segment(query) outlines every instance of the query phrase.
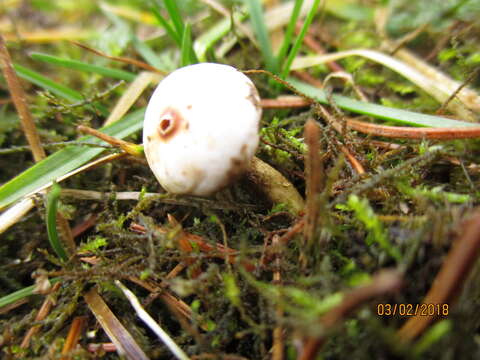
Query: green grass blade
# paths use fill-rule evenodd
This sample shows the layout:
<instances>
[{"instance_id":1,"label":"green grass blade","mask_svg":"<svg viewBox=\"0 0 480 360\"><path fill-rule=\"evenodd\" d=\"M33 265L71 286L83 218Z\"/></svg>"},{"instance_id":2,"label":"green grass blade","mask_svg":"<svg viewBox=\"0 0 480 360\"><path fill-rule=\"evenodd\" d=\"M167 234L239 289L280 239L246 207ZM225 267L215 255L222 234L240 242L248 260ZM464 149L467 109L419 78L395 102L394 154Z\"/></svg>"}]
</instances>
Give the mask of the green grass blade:
<instances>
[{"instance_id":1,"label":"green grass blade","mask_svg":"<svg viewBox=\"0 0 480 360\"><path fill-rule=\"evenodd\" d=\"M25 80L29 81L38 86L44 89L49 91L54 94L67 100L73 102L79 102L85 99L82 94L70 88L55 82L34 71L17 64L14 64L13 66L18 76ZM97 109L104 115L108 115L108 110L100 104L89 105L94 111Z\"/></svg>"},{"instance_id":2,"label":"green grass blade","mask_svg":"<svg viewBox=\"0 0 480 360\"><path fill-rule=\"evenodd\" d=\"M194 46L195 52L198 57L199 61L207 61L206 55L207 51L218 41L230 32L232 25L231 18L229 17L221 20L216 24L196 38L194 42ZM234 21L237 23L242 21L247 17L247 13L242 11L241 13L235 12L233 13Z\"/></svg>"},{"instance_id":3,"label":"green grass blade","mask_svg":"<svg viewBox=\"0 0 480 360\"><path fill-rule=\"evenodd\" d=\"M281 47L277 56L277 63L282 64L287 53L289 47L292 42L292 38L301 8L303 4L303 0L295 0L295 4L288 24Z\"/></svg>"},{"instance_id":4,"label":"green grass blade","mask_svg":"<svg viewBox=\"0 0 480 360\"><path fill-rule=\"evenodd\" d=\"M32 285L30 286L29 286L9 294L0 298L0 308L16 302L28 296L35 295L34 291L37 287L36 285ZM60 277L56 277L58 278L53 278L49 280L50 284L52 285L62 280Z\"/></svg>"},{"instance_id":5,"label":"green grass blade","mask_svg":"<svg viewBox=\"0 0 480 360\"><path fill-rule=\"evenodd\" d=\"M178 35L180 39L183 38L185 27L180 11L177 5L177 1L175 0L164 0L164 3L167 10L174 26Z\"/></svg>"},{"instance_id":6,"label":"green grass blade","mask_svg":"<svg viewBox=\"0 0 480 360\"><path fill-rule=\"evenodd\" d=\"M153 0L152 2L151 0L152 6L151 10L159 23L165 30L170 37L176 42L179 47L181 46L181 38L177 33L175 30L167 20L161 15L161 11L159 6L158 5L155 0Z\"/></svg>"},{"instance_id":7,"label":"green grass blade","mask_svg":"<svg viewBox=\"0 0 480 360\"><path fill-rule=\"evenodd\" d=\"M142 41L133 35L132 39L133 45L135 49L148 64L162 71L166 71L167 67L163 62L160 57L156 54L148 44Z\"/></svg>"},{"instance_id":8,"label":"green grass blade","mask_svg":"<svg viewBox=\"0 0 480 360\"><path fill-rule=\"evenodd\" d=\"M36 72L14 63L14 68L19 77L47 90L65 99L73 102L82 101L83 97L80 93L63 85L61 85L51 80Z\"/></svg>"},{"instance_id":9,"label":"green grass blade","mask_svg":"<svg viewBox=\"0 0 480 360\"><path fill-rule=\"evenodd\" d=\"M349 21L356 21L360 22L371 23L374 18L374 14L375 10L373 6L364 5L356 2L341 0L342 1L337 0L335 1L326 1L325 7L328 12L338 18L343 19Z\"/></svg>"},{"instance_id":10,"label":"green grass blade","mask_svg":"<svg viewBox=\"0 0 480 360\"><path fill-rule=\"evenodd\" d=\"M199 62L195 54L195 52L192 46L191 33L191 28L190 24L187 23L183 34L181 50L181 66L185 66Z\"/></svg>"},{"instance_id":11,"label":"green grass blade","mask_svg":"<svg viewBox=\"0 0 480 360\"><path fill-rule=\"evenodd\" d=\"M288 55L287 59L283 67L282 73L282 77L285 78L287 77L290 71L291 66L298 52L309 27L313 20L313 19L317 12L319 5L322 0L315 0L307 15L300 32L296 39L294 44Z\"/></svg>"},{"instance_id":12,"label":"green grass blade","mask_svg":"<svg viewBox=\"0 0 480 360\"><path fill-rule=\"evenodd\" d=\"M265 62L267 70L275 74L278 74L278 66L276 57L273 54L272 48L269 36L265 22L262 7L260 1L256 0L246 0L249 6L249 10L252 26L258 40L261 52Z\"/></svg>"},{"instance_id":13,"label":"green grass blade","mask_svg":"<svg viewBox=\"0 0 480 360\"><path fill-rule=\"evenodd\" d=\"M59 57L41 53L32 53L31 57L35 60L46 62L53 65L64 67L89 73L95 73L104 76L129 82L134 80L137 75L126 71L100 66L85 63L81 61L62 58Z\"/></svg>"},{"instance_id":14,"label":"green grass blade","mask_svg":"<svg viewBox=\"0 0 480 360\"><path fill-rule=\"evenodd\" d=\"M437 116L424 114L406 110L388 107L371 103L359 101L340 95L332 95L332 98L336 105L343 109L359 114L368 115L380 119L391 121L398 124L403 124L420 127L447 127L451 128L472 127L478 126L477 124L444 118ZM321 103L325 104L329 104L325 91L300 81L294 78L288 78L287 81L297 89L301 93L316 100Z\"/></svg>"},{"instance_id":15,"label":"green grass blade","mask_svg":"<svg viewBox=\"0 0 480 360\"><path fill-rule=\"evenodd\" d=\"M61 191L61 186L54 182L47 197L47 228L48 238L51 246L57 255L62 261L68 261L68 256L61 243L58 235L56 222L57 214L57 206Z\"/></svg>"},{"instance_id":16,"label":"green grass blade","mask_svg":"<svg viewBox=\"0 0 480 360\"><path fill-rule=\"evenodd\" d=\"M0 187L0 209L5 207L42 186L83 165L101 153L105 149L88 147L76 145L72 145L58 151L26 170L22 173ZM111 136L119 138L123 138L141 129L143 124L144 109L140 109L130 114L121 120L99 130ZM101 143L106 144L98 139L90 136L86 136L79 139L82 142Z\"/></svg>"}]
</instances>

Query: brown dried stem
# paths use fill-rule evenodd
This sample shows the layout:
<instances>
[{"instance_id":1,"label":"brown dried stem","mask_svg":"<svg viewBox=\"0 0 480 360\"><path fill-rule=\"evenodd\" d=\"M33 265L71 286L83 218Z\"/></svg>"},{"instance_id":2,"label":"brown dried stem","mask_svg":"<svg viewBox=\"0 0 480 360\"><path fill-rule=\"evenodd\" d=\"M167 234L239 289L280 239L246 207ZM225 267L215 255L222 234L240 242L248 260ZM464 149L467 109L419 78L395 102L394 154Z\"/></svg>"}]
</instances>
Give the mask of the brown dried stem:
<instances>
[{"instance_id":1,"label":"brown dried stem","mask_svg":"<svg viewBox=\"0 0 480 360\"><path fill-rule=\"evenodd\" d=\"M360 161L353 156L353 155L347 147L341 144L340 149L345 156L348 161L351 165L354 171L359 175L365 174L366 171Z\"/></svg>"},{"instance_id":2,"label":"brown dried stem","mask_svg":"<svg viewBox=\"0 0 480 360\"><path fill-rule=\"evenodd\" d=\"M265 265L269 263L275 259L276 252L279 247L286 246L289 241L296 235L300 233L303 229L305 224L305 219L302 217L293 225L281 236L278 239L275 246L270 246L272 247L267 248L265 255L261 260L261 266Z\"/></svg>"},{"instance_id":3,"label":"brown dried stem","mask_svg":"<svg viewBox=\"0 0 480 360\"><path fill-rule=\"evenodd\" d=\"M296 70L291 72L292 75L307 83L311 84L311 85L321 89L323 88L323 82L318 79L314 77L307 72L305 71Z\"/></svg>"},{"instance_id":4,"label":"brown dried stem","mask_svg":"<svg viewBox=\"0 0 480 360\"><path fill-rule=\"evenodd\" d=\"M134 144L108 135L90 127L82 125L77 126L77 131L91 135L100 139L106 142L115 147L119 148L129 154L133 156L144 156L139 149L139 145Z\"/></svg>"},{"instance_id":5,"label":"brown dried stem","mask_svg":"<svg viewBox=\"0 0 480 360\"><path fill-rule=\"evenodd\" d=\"M72 323L70 328L65 342L61 353L62 355L61 360L70 360L72 357L68 354L73 350L74 350L78 343L87 320L87 316L78 316L73 319Z\"/></svg>"},{"instance_id":6,"label":"brown dried stem","mask_svg":"<svg viewBox=\"0 0 480 360\"><path fill-rule=\"evenodd\" d=\"M55 303L51 296L51 294L55 293L59 288L61 284L57 282L52 288L48 295L46 297L35 318L35 321L38 322L44 320L49 314L52 307ZM40 329L42 325L33 325L29 330L23 339L20 345L21 348L28 348L31 339Z\"/></svg>"},{"instance_id":7,"label":"brown dried stem","mask_svg":"<svg viewBox=\"0 0 480 360\"><path fill-rule=\"evenodd\" d=\"M42 146L32 117L27 105L26 99L26 95L22 87L14 69L13 68L11 59L3 37L0 34L0 57L3 64L2 70L9 88L11 95L13 101L19 115L23 131L32 150L32 153L35 161L38 162L43 159L46 155Z\"/></svg>"},{"instance_id":8,"label":"brown dried stem","mask_svg":"<svg viewBox=\"0 0 480 360\"><path fill-rule=\"evenodd\" d=\"M75 253L76 249L76 245L72 231L68 221L60 212L57 212L56 219L57 227L58 227L60 231L61 237L63 239L63 243L66 245L69 256L73 255Z\"/></svg>"},{"instance_id":9,"label":"brown dried stem","mask_svg":"<svg viewBox=\"0 0 480 360\"><path fill-rule=\"evenodd\" d=\"M480 137L480 126L476 127L454 128L423 128L405 127L380 125L351 119L347 119L347 127L360 132L372 135L392 138L415 139L425 139L448 140Z\"/></svg>"},{"instance_id":10,"label":"brown dried stem","mask_svg":"<svg viewBox=\"0 0 480 360\"><path fill-rule=\"evenodd\" d=\"M304 134L305 142L308 148L307 154L305 158L306 184L306 210L304 232L305 241L308 246L312 245L316 235L319 216L319 205L318 198L323 189L324 175L324 171L322 159L320 155L320 129L317 123L311 118L309 118L304 127Z\"/></svg>"},{"instance_id":11,"label":"brown dried stem","mask_svg":"<svg viewBox=\"0 0 480 360\"><path fill-rule=\"evenodd\" d=\"M260 104L262 108L267 109L289 108L306 107L311 105L311 100L307 99L297 96L282 96L275 99L261 99Z\"/></svg>"},{"instance_id":12,"label":"brown dried stem","mask_svg":"<svg viewBox=\"0 0 480 360\"><path fill-rule=\"evenodd\" d=\"M98 50L92 48L79 42L71 40L71 43L79 47L95 54L102 57L112 60L132 65L146 70L165 75L165 72L150 65L144 62L134 59L123 57L111 56L104 53Z\"/></svg>"},{"instance_id":13,"label":"brown dried stem","mask_svg":"<svg viewBox=\"0 0 480 360\"><path fill-rule=\"evenodd\" d=\"M284 337L283 333L284 331L283 327L278 323L273 332L272 360L284 360ZM278 251L275 261L276 269L273 275L273 282L277 285L281 283L280 263L281 259L281 255ZM277 320L283 316L283 310L281 306L277 304L276 311L275 309ZM275 235L272 239L272 246L277 247L279 243L279 236Z\"/></svg>"}]
</instances>

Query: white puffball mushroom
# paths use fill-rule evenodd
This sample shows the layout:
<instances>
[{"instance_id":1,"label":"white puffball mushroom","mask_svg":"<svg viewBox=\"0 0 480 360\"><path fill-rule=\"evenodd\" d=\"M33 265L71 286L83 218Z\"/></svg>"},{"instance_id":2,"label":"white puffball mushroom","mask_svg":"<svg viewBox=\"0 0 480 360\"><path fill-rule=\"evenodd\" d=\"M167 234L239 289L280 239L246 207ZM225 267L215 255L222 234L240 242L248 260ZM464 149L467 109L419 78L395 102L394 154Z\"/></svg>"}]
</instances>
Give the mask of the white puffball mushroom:
<instances>
[{"instance_id":1,"label":"white puffball mushroom","mask_svg":"<svg viewBox=\"0 0 480 360\"><path fill-rule=\"evenodd\" d=\"M257 91L251 80L241 72L231 66L211 63L200 63L175 70L161 81L149 101L145 115L143 133L144 151L149 165L162 187L170 193L208 196L224 187L249 167L250 162L255 153L259 140L258 132L261 115L260 99Z\"/></svg>"}]
</instances>

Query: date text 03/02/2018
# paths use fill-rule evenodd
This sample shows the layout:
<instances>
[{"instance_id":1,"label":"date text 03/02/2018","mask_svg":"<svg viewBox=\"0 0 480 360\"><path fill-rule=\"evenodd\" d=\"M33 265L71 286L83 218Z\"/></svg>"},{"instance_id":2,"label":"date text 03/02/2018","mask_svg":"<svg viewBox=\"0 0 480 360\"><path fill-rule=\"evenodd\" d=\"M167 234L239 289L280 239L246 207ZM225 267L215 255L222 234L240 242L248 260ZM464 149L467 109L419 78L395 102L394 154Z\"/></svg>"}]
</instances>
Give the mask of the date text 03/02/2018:
<instances>
[{"instance_id":1,"label":"date text 03/02/2018","mask_svg":"<svg viewBox=\"0 0 480 360\"><path fill-rule=\"evenodd\" d=\"M376 311L378 316L441 316L448 316L449 312L449 304L445 303L437 304L429 303L431 304L415 304L403 303L397 304L383 303L379 303L376 307Z\"/></svg>"}]
</instances>

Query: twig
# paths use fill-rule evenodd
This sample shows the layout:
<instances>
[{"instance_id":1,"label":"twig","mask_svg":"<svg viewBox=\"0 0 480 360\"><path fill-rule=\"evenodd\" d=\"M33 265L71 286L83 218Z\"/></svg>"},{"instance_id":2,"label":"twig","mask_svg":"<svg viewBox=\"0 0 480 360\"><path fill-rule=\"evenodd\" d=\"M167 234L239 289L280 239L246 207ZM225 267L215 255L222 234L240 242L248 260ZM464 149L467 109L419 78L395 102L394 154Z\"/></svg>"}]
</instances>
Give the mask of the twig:
<instances>
[{"instance_id":1,"label":"twig","mask_svg":"<svg viewBox=\"0 0 480 360\"><path fill-rule=\"evenodd\" d=\"M35 321L38 322L44 320L49 314L52 307L55 303L51 296L59 289L61 283L54 284L49 293L46 297L44 301L35 318ZM23 339L22 343L20 345L21 348L28 348L31 339L40 329L42 325L33 325L29 330Z\"/></svg>"},{"instance_id":2,"label":"twig","mask_svg":"<svg viewBox=\"0 0 480 360\"><path fill-rule=\"evenodd\" d=\"M311 247L316 236L319 214L319 210L318 195L323 191L324 175L324 171L322 159L320 155L320 129L317 123L311 118L309 118L304 127L304 136L308 149L305 159L306 185L306 210L304 232L305 241L307 245L307 249Z\"/></svg>"},{"instance_id":3,"label":"twig","mask_svg":"<svg viewBox=\"0 0 480 360\"><path fill-rule=\"evenodd\" d=\"M287 230L283 235L279 237L275 247L272 246L266 249L265 256L261 260L261 265L263 266L269 263L275 259L276 252L278 247L286 246L289 241L296 235L302 231L305 224L305 220L302 216L302 218L289 228Z\"/></svg>"},{"instance_id":4,"label":"twig","mask_svg":"<svg viewBox=\"0 0 480 360\"><path fill-rule=\"evenodd\" d=\"M197 198L186 196L178 196L159 193L124 192L101 192L90 190L66 189L62 188L61 197L69 197L86 200L94 200L101 201L105 199L111 198L122 201L129 200L139 201L141 197L144 199L149 198L160 203L194 207L199 208L205 207L215 209L233 210L246 209L259 209L259 206L250 204L235 204L228 202L224 202L211 200L197 197Z\"/></svg>"},{"instance_id":5,"label":"twig","mask_svg":"<svg viewBox=\"0 0 480 360\"><path fill-rule=\"evenodd\" d=\"M98 50L92 48L79 42L71 40L70 42L77 46L93 53L99 56L107 58L111 60L117 61L129 64L141 68L145 69L145 70L165 75L167 74L165 72L150 65L144 62L134 59L123 57L111 56L104 53Z\"/></svg>"},{"instance_id":6,"label":"twig","mask_svg":"<svg viewBox=\"0 0 480 360\"><path fill-rule=\"evenodd\" d=\"M169 280L174 278L188 266L190 261L186 260L187 261L183 261L177 264L165 277L166 280Z\"/></svg>"},{"instance_id":7,"label":"twig","mask_svg":"<svg viewBox=\"0 0 480 360\"><path fill-rule=\"evenodd\" d=\"M273 331L272 360L284 360L284 344L283 327L278 323L278 319L283 316L283 310L281 306L277 304L276 310L277 324ZM273 282L278 285L281 281L280 264L280 256L281 254L277 252L275 261L276 269L273 275ZM279 243L279 235L274 235L272 239L272 246L277 247Z\"/></svg>"},{"instance_id":8,"label":"twig","mask_svg":"<svg viewBox=\"0 0 480 360\"><path fill-rule=\"evenodd\" d=\"M359 175L365 174L365 170L363 166L358 159L355 158L347 147L343 145L340 145L340 149L347 159L356 173Z\"/></svg>"},{"instance_id":9,"label":"twig","mask_svg":"<svg viewBox=\"0 0 480 360\"><path fill-rule=\"evenodd\" d=\"M226 247L220 243L216 243L214 246L204 240L201 236L189 233L183 230L173 217L174 216L168 215L171 228L178 226L178 232L175 238L179 249L185 253L189 253L193 252L194 248L192 244L202 252L206 253L208 257L220 258L226 260L227 264L233 264L238 262L238 251L228 247ZM254 270L255 266L250 262L245 260L240 263L245 269L250 272ZM141 233L146 233L146 228L138 224L134 224L134 231ZM158 231L163 232L167 232L167 228L158 228ZM187 258L186 265L190 265L192 260ZM178 271L182 271L182 269L179 263L179 267Z\"/></svg>"},{"instance_id":10,"label":"twig","mask_svg":"<svg viewBox=\"0 0 480 360\"><path fill-rule=\"evenodd\" d=\"M32 149L33 156L36 162L42 160L46 155L42 146L32 117L27 105L25 93L13 68L11 59L3 37L4 36L0 35L0 55L3 65L2 70L11 93L12 98L20 118L22 127L28 142Z\"/></svg>"},{"instance_id":11,"label":"twig","mask_svg":"<svg viewBox=\"0 0 480 360\"><path fill-rule=\"evenodd\" d=\"M57 211L56 218L56 224L60 231L60 234L63 240L63 243L66 245L69 256L71 256L75 254L76 248L76 243L75 243L73 234L68 221L59 211Z\"/></svg>"},{"instance_id":12,"label":"twig","mask_svg":"<svg viewBox=\"0 0 480 360\"><path fill-rule=\"evenodd\" d=\"M26 298L22 298L12 303L0 307L0 315L4 315L10 311L11 311L29 302L30 301ZM0 345L2 345L2 343L0 340Z\"/></svg>"},{"instance_id":13,"label":"twig","mask_svg":"<svg viewBox=\"0 0 480 360\"><path fill-rule=\"evenodd\" d=\"M376 140L369 140L368 143L374 146L378 146L377 147L389 150L398 150L404 148L406 146L398 144Z\"/></svg>"},{"instance_id":14,"label":"twig","mask_svg":"<svg viewBox=\"0 0 480 360\"><path fill-rule=\"evenodd\" d=\"M76 225L72 230L72 235L74 238L80 235L84 232L88 230L90 228L94 226L97 220L97 214L93 213L89 215L87 219L86 219L82 222ZM62 191L63 193L63 188Z\"/></svg>"},{"instance_id":15,"label":"twig","mask_svg":"<svg viewBox=\"0 0 480 360\"><path fill-rule=\"evenodd\" d=\"M99 351L100 350L106 352L115 352L116 350L115 344L113 343L106 343L96 344L90 343L92 344L88 344L87 349L90 352L95 353Z\"/></svg>"},{"instance_id":16,"label":"twig","mask_svg":"<svg viewBox=\"0 0 480 360\"><path fill-rule=\"evenodd\" d=\"M297 70L291 72L292 75L307 83L312 84L311 85L321 89L323 88L323 82L309 74L308 72L304 71Z\"/></svg>"},{"instance_id":17,"label":"twig","mask_svg":"<svg viewBox=\"0 0 480 360\"><path fill-rule=\"evenodd\" d=\"M77 131L84 133L94 136L106 142L115 147L117 147L129 154L135 156L143 156L143 152L144 151L140 150L141 146L113 137L90 127L82 125L77 126Z\"/></svg>"},{"instance_id":18,"label":"twig","mask_svg":"<svg viewBox=\"0 0 480 360\"><path fill-rule=\"evenodd\" d=\"M347 127L360 132L372 135L392 138L415 139L426 139L447 140L471 138L475 138L480 137L480 126L476 127L454 128L419 128L381 125L355 120L347 119Z\"/></svg>"},{"instance_id":19,"label":"twig","mask_svg":"<svg viewBox=\"0 0 480 360\"><path fill-rule=\"evenodd\" d=\"M68 355L71 351L75 349L81 336L83 330L85 326L87 318L86 316L78 316L73 319L71 326L66 339L61 353L62 355L61 360L70 360L72 357Z\"/></svg>"},{"instance_id":20,"label":"twig","mask_svg":"<svg viewBox=\"0 0 480 360\"><path fill-rule=\"evenodd\" d=\"M310 106L312 102L310 100L297 96L281 96L274 99L261 99L260 104L262 108L267 109L271 109L301 107L305 107Z\"/></svg>"},{"instance_id":21,"label":"twig","mask_svg":"<svg viewBox=\"0 0 480 360\"><path fill-rule=\"evenodd\" d=\"M278 240L279 245L284 246L290 241L292 237L301 232L305 224L305 220L302 218L289 228L287 232L280 237L279 242Z\"/></svg>"}]
</instances>

